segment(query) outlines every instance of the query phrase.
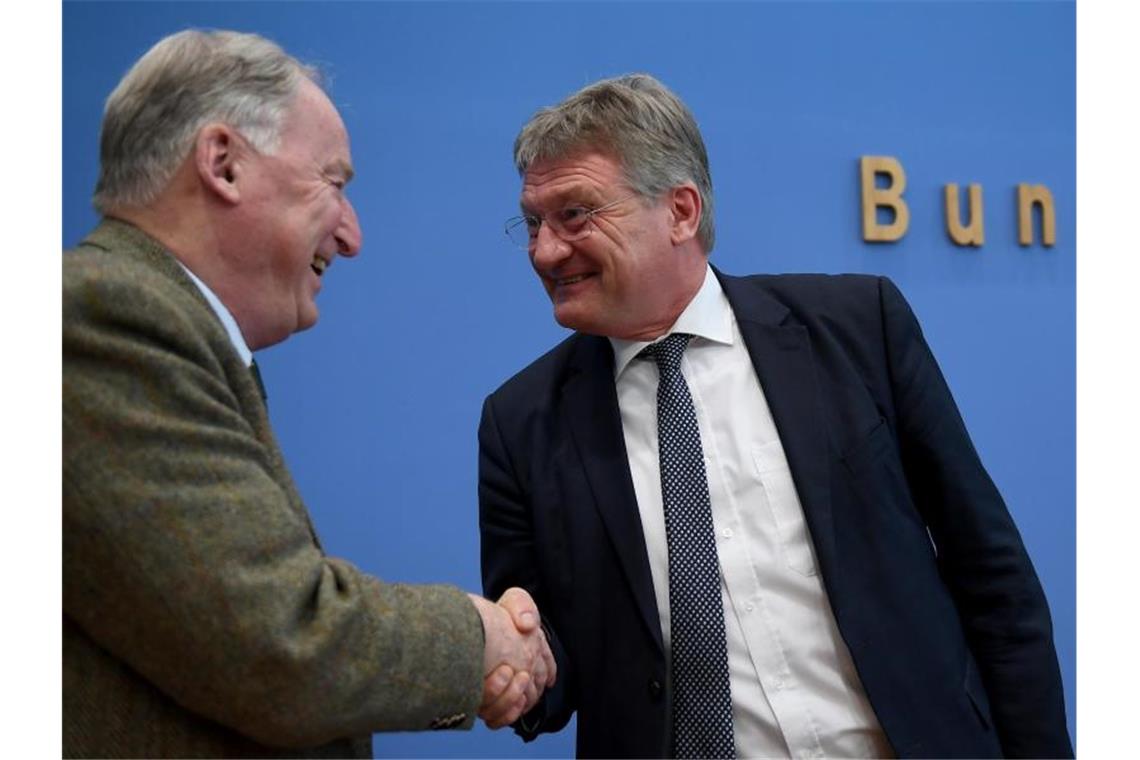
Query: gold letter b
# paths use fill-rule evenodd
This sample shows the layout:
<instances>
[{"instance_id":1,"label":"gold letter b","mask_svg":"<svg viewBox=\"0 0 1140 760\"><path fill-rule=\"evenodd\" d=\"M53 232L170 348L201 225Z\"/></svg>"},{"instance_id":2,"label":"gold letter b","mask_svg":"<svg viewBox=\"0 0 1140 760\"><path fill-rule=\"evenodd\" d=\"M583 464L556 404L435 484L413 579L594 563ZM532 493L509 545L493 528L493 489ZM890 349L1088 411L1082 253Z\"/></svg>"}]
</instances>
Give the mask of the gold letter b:
<instances>
[{"instance_id":1,"label":"gold letter b","mask_svg":"<svg viewBox=\"0 0 1140 760\"><path fill-rule=\"evenodd\" d=\"M861 161L861 169L863 236L864 240L870 242L887 242L896 241L905 235L909 222L909 208L901 196L906 186L905 172L896 158L883 156L862 156ZM877 207L888 207L892 209L895 217L893 222L884 226L877 222ZM875 186L875 174L884 174L890 176L890 183L886 188L880 189Z\"/></svg>"}]
</instances>

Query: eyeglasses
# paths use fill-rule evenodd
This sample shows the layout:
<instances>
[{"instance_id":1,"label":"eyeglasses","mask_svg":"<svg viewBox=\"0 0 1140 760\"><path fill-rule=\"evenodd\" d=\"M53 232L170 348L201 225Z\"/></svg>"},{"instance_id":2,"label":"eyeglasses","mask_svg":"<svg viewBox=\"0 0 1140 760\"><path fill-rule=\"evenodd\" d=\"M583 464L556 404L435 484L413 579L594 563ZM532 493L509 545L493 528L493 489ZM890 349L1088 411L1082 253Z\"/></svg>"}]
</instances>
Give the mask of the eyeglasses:
<instances>
[{"instance_id":1,"label":"eyeglasses","mask_svg":"<svg viewBox=\"0 0 1140 760\"><path fill-rule=\"evenodd\" d=\"M562 241L571 242L587 237L593 228L590 222L594 216L618 204L635 197L636 192L593 209L579 205L568 206L554 213L540 216L530 215L517 216L507 220L505 224L505 233L516 246L529 251L535 246L541 225L545 223Z\"/></svg>"}]
</instances>

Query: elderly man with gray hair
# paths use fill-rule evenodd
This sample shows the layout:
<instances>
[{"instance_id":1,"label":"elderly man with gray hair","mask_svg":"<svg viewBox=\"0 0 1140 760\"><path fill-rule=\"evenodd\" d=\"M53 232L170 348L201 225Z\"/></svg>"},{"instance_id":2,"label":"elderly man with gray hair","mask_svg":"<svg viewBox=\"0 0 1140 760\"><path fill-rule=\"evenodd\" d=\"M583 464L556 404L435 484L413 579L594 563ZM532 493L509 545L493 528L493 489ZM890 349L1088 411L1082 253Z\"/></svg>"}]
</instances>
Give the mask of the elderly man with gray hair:
<instances>
[{"instance_id":1,"label":"elderly man with gray hair","mask_svg":"<svg viewBox=\"0 0 1140 760\"><path fill-rule=\"evenodd\" d=\"M184 31L162 40L131 69L107 101L101 140L101 171L94 202L105 219L63 262L63 750L65 756L179 757L370 756L372 731L470 727L477 712L492 728L511 722L555 681L554 663L530 597L520 589L505 590L498 605L450 586L389 585L324 552L274 439L252 353L315 324L322 278L338 256L353 257L361 247L361 228L344 190L353 173L347 133L317 74L262 37L228 32Z\"/></svg>"},{"instance_id":2,"label":"elderly man with gray hair","mask_svg":"<svg viewBox=\"0 0 1140 760\"><path fill-rule=\"evenodd\" d=\"M728 276L708 264L714 240L710 165L696 120L678 97L651 76L631 75L594 83L528 120L516 140L514 158L522 179L521 214L507 222L507 233L523 249L552 303L555 320L575 333L513 377L486 399L480 431L480 513L485 591L492 594L521 585L536 599L559 667L558 683L514 727L525 739L562 728L576 711L579 757L925 757L1072 756L1046 598L1004 503L978 456L910 306L889 279L856 275Z\"/></svg>"}]
</instances>

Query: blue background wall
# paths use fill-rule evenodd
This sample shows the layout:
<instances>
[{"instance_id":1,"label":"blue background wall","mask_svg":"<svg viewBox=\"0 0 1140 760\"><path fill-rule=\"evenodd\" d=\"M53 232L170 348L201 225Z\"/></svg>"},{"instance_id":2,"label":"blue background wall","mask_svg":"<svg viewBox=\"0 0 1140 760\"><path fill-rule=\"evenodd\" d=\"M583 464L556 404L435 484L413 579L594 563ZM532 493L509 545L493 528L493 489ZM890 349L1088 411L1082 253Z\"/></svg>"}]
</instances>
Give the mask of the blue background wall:
<instances>
[{"instance_id":1,"label":"blue background wall","mask_svg":"<svg viewBox=\"0 0 1140 760\"><path fill-rule=\"evenodd\" d=\"M1075 712L1075 8L1072 2L532 3L63 3L63 241L72 246L97 221L88 201L97 173L97 138L103 100L134 60L163 35L190 25L259 32L332 73L331 91L351 134L358 177L349 191L362 220L365 242L361 258L339 262L325 282L319 326L261 354L274 426L328 549L391 581L449 581L470 590L479 589L475 433L482 398L506 378L564 337L523 253L510 248L500 223L516 212L519 183L509 159L513 137L528 115L598 78L637 70L653 73L677 91L696 114L708 145L717 200L718 242L712 261L729 273L806 271L883 273L895 279L916 309L983 458L1012 510L1050 599L1072 731ZM905 239L892 245L861 242L858 165L860 155L894 155L907 169L911 225ZM573 729L525 746L511 734L478 728L472 734L383 734L374 741L377 756L571 756ZM987 242L981 249L957 248L944 233L942 184L984 185ZM1017 246L1016 185L1020 182L1047 184L1056 200L1057 245Z\"/></svg>"}]
</instances>

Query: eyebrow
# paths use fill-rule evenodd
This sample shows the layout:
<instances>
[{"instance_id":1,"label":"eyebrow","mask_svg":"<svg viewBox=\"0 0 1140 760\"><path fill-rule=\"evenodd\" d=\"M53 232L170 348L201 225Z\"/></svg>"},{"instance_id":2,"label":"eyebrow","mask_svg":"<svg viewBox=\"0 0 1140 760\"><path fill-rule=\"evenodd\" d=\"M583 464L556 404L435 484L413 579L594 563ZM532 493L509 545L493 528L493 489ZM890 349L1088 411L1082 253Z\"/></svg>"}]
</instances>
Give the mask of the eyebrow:
<instances>
[{"instance_id":1,"label":"eyebrow","mask_svg":"<svg viewBox=\"0 0 1140 760\"><path fill-rule=\"evenodd\" d=\"M352 165L345 161L338 159L332 162L325 170L326 174L338 173L343 176L346 184L352 180L355 175Z\"/></svg>"},{"instance_id":2,"label":"eyebrow","mask_svg":"<svg viewBox=\"0 0 1140 760\"><path fill-rule=\"evenodd\" d=\"M572 187L554 194L549 204L553 207L565 208L571 205L579 205L591 208L595 207L603 202L597 196L596 192L588 188L578 187ZM534 209L529 207L520 199L519 208L523 215L534 215ZM595 196L590 200L585 200L583 196Z\"/></svg>"}]
</instances>

